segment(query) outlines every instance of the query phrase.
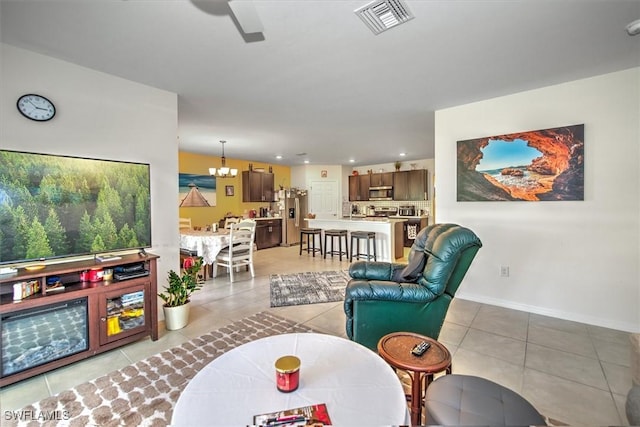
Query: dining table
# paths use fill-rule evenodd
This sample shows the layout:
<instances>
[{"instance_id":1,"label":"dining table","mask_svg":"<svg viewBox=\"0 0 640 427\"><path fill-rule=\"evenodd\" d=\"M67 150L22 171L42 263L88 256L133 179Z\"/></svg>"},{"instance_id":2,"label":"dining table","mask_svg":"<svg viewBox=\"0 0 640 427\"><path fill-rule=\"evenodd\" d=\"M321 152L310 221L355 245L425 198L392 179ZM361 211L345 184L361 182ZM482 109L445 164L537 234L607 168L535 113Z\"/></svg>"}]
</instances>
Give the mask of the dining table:
<instances>
[{"instance_id":1,"label":"dining table","mask_svg":"<svg viewBox=\"0 0 640 427\"><path fill-rule=\"evenodd\" d=\"M203 230L180 230L180 248L195 252L200 257L202 257L204 264L213 264L218 254L221 250L229 245L230 237L229 230L224 229L220 229L216 232Z\"/></svg>"}]
</instances>

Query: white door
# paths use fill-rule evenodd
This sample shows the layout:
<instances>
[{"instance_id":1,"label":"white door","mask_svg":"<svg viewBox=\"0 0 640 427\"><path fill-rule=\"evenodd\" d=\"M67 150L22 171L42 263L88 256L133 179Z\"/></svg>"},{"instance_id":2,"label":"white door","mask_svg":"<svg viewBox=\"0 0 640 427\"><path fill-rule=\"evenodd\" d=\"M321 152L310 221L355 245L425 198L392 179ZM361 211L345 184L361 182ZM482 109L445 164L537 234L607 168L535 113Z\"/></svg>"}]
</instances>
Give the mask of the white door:
<instances>
[{"instance_id":1,"label":"white door","mask_svg":"<svg viewBox=\"0 0 640 427\"><path fill-rule=\"evenodd\" d=\"M312 181L311 185L309 203L310 203L309 212L316 214L317 218L330 219L337 218L338 210L338 188L337 181Z\"/></svg>"}]
</instances>

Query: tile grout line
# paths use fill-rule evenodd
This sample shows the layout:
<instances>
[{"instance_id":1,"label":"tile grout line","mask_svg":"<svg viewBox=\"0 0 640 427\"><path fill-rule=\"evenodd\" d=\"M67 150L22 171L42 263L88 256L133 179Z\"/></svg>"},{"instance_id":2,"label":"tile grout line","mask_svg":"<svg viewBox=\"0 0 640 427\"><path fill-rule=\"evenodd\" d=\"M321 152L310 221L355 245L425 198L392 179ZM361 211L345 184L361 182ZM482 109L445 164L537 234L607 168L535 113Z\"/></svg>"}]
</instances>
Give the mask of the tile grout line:
<instances>
[{"instance_id":1,"label":"tile grout line","mask_svg":"<svg viewBox=\"0 0 640 427\"><path fill-rule=\"evenodd\" d=\"M520 394L522 394L524 390L525 384L525 373L527 361L527 356L529 345L529 334L531 323L531 314L529 313L527 317L527 325L525 337L525 343L524 356L522 368L522 372L520 390Z\"/></svg>"}]
</instances>

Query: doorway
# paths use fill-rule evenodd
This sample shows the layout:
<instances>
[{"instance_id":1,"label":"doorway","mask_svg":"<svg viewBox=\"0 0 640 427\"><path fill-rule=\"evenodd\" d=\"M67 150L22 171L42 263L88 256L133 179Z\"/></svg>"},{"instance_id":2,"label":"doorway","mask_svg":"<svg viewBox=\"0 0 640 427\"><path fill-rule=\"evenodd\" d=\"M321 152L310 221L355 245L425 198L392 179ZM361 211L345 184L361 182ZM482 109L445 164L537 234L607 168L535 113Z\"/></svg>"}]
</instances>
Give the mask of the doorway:
<instances>
[{"instance_id":1,"label":"doorway","mask_svg":"<svg viewBox=\"0 0 640 427\"><path fill-rule=\"evenodd\" d=\"M315 213L317 218L328 219L337 218L338 208L338 186L337 181L331 181L324 180L320 181L312 181L311 184L309 212Z\"/></svg>"}]
</instances>

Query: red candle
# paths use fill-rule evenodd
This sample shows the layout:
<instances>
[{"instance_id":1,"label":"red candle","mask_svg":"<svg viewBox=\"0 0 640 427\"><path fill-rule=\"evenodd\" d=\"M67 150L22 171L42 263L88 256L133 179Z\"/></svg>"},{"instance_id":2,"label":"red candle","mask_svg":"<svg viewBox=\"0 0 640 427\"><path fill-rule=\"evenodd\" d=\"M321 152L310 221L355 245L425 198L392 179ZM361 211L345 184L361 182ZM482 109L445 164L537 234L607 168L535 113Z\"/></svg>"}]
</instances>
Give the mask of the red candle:
<instances>
[{"instance_id":1,"label":"red candle","mask_svg":"<svg viewBox=\"0 0 640 427\"><path fill-rule=\"evenodd\" d=\"M89 281L91 282L95 282L102 281L103 279L103 269L101 268L91 268L89 272Z\"/></svg>"},{"instance_id":2,"label":"red candle","mask_svg":"<svg viewBox=\"0 0 640 427\"><path fill-rule=\"evenodd\" d=\"M296 390L299 385L299 379L300 359L295 356L284 356L275 361L276 375L276 383L279 391L288 393Z\"/></svg>"}]
</instances>

